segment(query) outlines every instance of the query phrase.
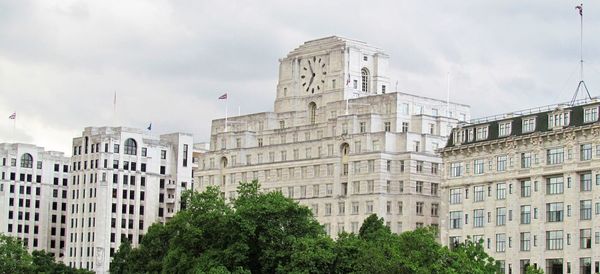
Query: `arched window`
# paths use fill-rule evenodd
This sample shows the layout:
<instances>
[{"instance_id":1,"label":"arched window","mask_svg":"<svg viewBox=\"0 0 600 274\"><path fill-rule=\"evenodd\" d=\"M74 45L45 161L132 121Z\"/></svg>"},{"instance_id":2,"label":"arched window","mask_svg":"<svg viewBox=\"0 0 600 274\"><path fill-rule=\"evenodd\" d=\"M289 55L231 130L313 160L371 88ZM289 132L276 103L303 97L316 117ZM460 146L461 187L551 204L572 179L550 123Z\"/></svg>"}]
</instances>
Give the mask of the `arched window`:
<instances>
[{"instance_id":1,"label":"arched window","mask_svg":"<svg viewBox=\"0 0 600 274\"><path fill-rule=\"evenodd\" d=\"M137 153L137 144L135 140L131 138L130 138L125 141L124 146L125 146L124 153L128 155L136 155Z\"/></svg>"},{"instance_id":2,"label":"arched window","mask_svg":"<svg viewBox=\"0 0 600 274\"><path fill-rule=\"evenodd\" d=\"M317 108L316 103L312 102L309 105L309 120L310 124L315 124L316 122L316 112Z\"/></svg>"},{"instance_id":3,"label":"arched window","mask_svg":"<svg viewBox=\"0 0 600 274\"><path fill-rule=\"evenodd\" d=\"M221 161L221 168L226 168L228 165L228 159L226 157L222 157L220 163Z\"/></svg>"},{"instance_id":4,"label":"arched window","mask_svg":"<svg viewBox=\"0 0 600 274\"><path fill-rule=\"evenodd\" d=\"M350 148L348 143L343 143L340 147L342 156L345 156L349 154L349 152Z\"/></svg>"},{"instance_id":5,"label":"arched window","mask_svg":"<svg viewBox=\"0 0 600 274\"><path fill-rule=\"evenodd\" d=\"M24 168L32 168L33 161L33 157L28 153L26 153L21 156L21 167Z\"/></svg>"},{"instance_id":6,"label":"arched window","mask_svg":"<svg viewBox=\"0 0 600 274\"><path fill-rule=\"evenodd\" d=\"M362 68L361 73L362 85L362 89L361 87L362 92L368 92L369 90L369 72L366 68Z\"/></svg>"}]
</instances>

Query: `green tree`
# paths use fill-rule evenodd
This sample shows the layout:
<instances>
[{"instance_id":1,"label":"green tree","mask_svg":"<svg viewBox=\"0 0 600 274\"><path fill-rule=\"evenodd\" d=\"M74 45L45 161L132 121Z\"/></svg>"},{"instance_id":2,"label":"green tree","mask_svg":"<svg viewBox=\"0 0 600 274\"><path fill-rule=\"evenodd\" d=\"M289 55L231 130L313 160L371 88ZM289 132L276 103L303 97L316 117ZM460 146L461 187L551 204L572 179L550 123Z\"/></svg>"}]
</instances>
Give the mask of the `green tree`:
<instances>
[{"instance_id":1,"label":"green tree","mask_svg":"<svg viewBox=\"0 0 600 274\"><path fill-rule=\"evenodd\" d=\"M7 236L0 234L0 273L28 273L33 270L32 257L23 246L21 242L15 238Z\"/></svg>"},{"instance_id":2,"label":"green tree","mask_svg":"<svg viewBox=\"0 0 600 274\"><path fill-rule=\"evenodd\" d=\"M526 274L544 274L544 271L541 269L534 265L528 265L526 269Z\"/></svg>"},{"instance_id":3,"label":"green tree","mask_svg":"<svg viewBox=\"0 0 600 274\"><path fill-rule=\"evenodd\" d=\"M127 239L121 243L117 252L113 255L112 260L110 264L110 272L114 274L122 274L129 273L129 269L130 267L128 263L128 259L131 255L132 247L131 249L131 244Z\"/></svg>"},{"instance_id":4,"label":"green tree","mask_svg":"<svg viewBox=\"0 0 600 274\"><path fill-rule=\"evenodd\" d=\"M327 236L308 208L284 196L278 192L262 193L257 181L239 184L238 197L229 203L225 202L218 188L210 187L204 192L185 192L182 201L187 206L165 224L153 224L143 238L138 248L131 249L127 246L122 246L113 259L110 270L116 273L232 273L240 274L257 273L449 273L493 273L500 269L498 263L486 254L482 246L468 241L452 249L440 245L437 241L437 230L430 228L422 228L400 234L392 233L384 223L384 219L371 214L363 223L358 234L341 233L336 241Z\"/></svg>"}]
</instances>

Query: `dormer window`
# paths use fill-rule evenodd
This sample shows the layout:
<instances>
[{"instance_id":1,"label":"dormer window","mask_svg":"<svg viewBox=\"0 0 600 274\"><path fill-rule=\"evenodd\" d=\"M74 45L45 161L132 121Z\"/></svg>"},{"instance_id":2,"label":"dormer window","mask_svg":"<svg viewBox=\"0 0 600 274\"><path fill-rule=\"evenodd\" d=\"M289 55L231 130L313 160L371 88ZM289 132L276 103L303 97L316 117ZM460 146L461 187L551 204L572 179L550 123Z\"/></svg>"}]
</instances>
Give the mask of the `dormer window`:
<instances>
[{"instance_id":1,"label":"dormer window","mask_svg":"<svg viewBox=\"0 0 600 274\"><path fill-rule=\"evenodd\" d=\"M598 120L598 106L592 106L594 107L589 107L584 109L584 123L588 123L595 122Z\"/></svg>"},{"instance_id":2,"label":"dormer window","mask_svg":"<svg viewBox=\"0 0 600 274\"><path fill-rule=\"evenodd\" d=\"M570 122L570 112L568 111L559 111L561 112L556 112L549 114L548 123L548 125L550 129L564 127L564 126L568 126Z\"/></svg>"},{"instance_id":3,"label":"dormer window","mask_svg":"<svg viewBox=\"0 0 600 274\"><path fill-rule=\"evenodd\" d=\"M467 130L468 134L468 141L470 142L474 141L475 129L473 128L471 128Z\"/></svg>"},{"instance_id":4,"label":"dormer window","mask_svg":"<svg viewBox=\"0 0 600 274\"><path fill-rule=\"evenodd\" d=\"M512 121L507 121L509 122L503 122L499 123L499 137L503 137L508 136L511 134L511 127Z\"/></svg>"},{"instance_id":5,"label":"dormer window","mask_svg":"<svg viewBox=\"0 0 600 274\"><path fill-rule=\"evenodd\" d=\"M535 117L527 117L529 118L524 118L522 121L522 132L525 133L533 132L534 131L536 126L536 122Z\"/></svg>"},{"instance_id":6,"label":"dormer window","mask_svg":"<svg viewBox=\"0 0 600 274\"><path fill-rule=\"evenodd\" d=\"M480 127L476 128L476 139L477 141L482 140L484 140L488 138L488 126L482 126L484 127Z\"/></svg>"},{"instance_id":7,"label":"dormer window","mask_svg":"<svg viewBox=\"0 0 600 274\"><path fill-rule=\"evenodd\" d=\"M455 144L459 144L464 143L465 139L465 134L463 129L458 129L454 131L454 142Z\"/></svg>"}]
</instances>

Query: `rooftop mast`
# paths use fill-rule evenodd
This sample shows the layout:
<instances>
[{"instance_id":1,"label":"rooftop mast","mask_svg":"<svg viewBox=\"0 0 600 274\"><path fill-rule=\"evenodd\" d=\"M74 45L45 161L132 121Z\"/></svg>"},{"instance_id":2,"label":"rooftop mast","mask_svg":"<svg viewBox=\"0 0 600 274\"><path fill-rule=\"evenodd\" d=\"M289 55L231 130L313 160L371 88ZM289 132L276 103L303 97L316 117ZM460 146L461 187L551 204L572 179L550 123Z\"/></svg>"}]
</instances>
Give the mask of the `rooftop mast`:
<instances>
[{"instance_id":1,"label":"rooftop mast","mask_svg":"<svg viewBox=\"0 0 600 274\"><path fill-rule=\"evenodd\" d=\"M578 5L574 8L577 9L579 13L580 17L580 80L576 89L575 93L572 98L570 105L574 105L578 95L579 91L585 89L585 91L587 95L587 99L592 99L588 89L587 86L584 81L583 66L584 61L583 60L583 4Z\"/></svg>"}]
</instances>

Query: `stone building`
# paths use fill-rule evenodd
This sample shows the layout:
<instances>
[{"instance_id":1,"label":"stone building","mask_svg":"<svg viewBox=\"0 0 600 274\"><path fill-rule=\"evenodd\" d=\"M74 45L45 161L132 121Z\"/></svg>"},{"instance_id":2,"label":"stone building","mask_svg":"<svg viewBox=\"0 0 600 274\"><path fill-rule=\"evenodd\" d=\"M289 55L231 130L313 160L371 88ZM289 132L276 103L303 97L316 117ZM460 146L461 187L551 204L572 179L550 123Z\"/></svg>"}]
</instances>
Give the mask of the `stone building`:
<instances>
[{"instance_id":1,"label":"stone building","mask_svg":"<svg viewBox=\"0 0 600 274\"><path fill-rule=\"evenodd\" d=\"M57 260L62 260L65 254L67 219L67 188L69 176L69 158L64 156L63 152L45 151L44 148L29 144L15 143L1 143L0 147L1 171L0 191L0 233L20 239L28 250L44 250L54 255Z\"/></svg>"},{"instance_id":2,"label":"stone building","mask_svg":"<svg viewBox=\"0 0 600 274\"><path fill-rule=\"evenodd\" d=\"M547 273L600 273L600 124L598 120L600 101L594 99L579 102L543 107L480 119L460 125L453 132L446 146L441 151L446 171L442 189L443 196L442 243L451 244L463 241L468 237L476 241L482 240L487 253L501 261L506 273L525 273L526 265L535 264Z\"/></svg>"},{"instance_id":3,"label":"stone building","mask_svg":"<svg viewBox=\"0 0 600 274\"><path fill-rule=\"evenodd\" d=\"M306 42L280 60L279 79L273 112L265 112L213 120L209 150L198 155L198 167L194 174L198 191L210 186L219 186L226 198L235 198L238 182L258 179L264 191L279 191L309 207L331 236L343 231L357 232L363 220L373 212L383 217L395 233L421 226L438 224L440 171L441 159L433 152L444 145L451 128L459 122L469 120L470 111L468 106L390 90L388 66L389 56L381 50L363 42L337 37L328 37Z\"/></svg>"},{"instance_id":4,"label":"stone building","mask_svg":"<svg viewBox=\"0 0 600 274\"><path fill-rule=\"evenodd\" d=\"M81 136L73 139L72 172L68 187L68 239L64 263L70 266L92 270L98 273L107 273L109 269L110 259L122 241L128 240L136 247L151 224L168 221L180 208L181 191L192 187L192 163L193 138L190 134L178 133L155 136L144 130L121 127L86 127Z\"/></svg>"}]
</instances>

